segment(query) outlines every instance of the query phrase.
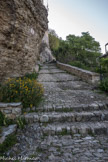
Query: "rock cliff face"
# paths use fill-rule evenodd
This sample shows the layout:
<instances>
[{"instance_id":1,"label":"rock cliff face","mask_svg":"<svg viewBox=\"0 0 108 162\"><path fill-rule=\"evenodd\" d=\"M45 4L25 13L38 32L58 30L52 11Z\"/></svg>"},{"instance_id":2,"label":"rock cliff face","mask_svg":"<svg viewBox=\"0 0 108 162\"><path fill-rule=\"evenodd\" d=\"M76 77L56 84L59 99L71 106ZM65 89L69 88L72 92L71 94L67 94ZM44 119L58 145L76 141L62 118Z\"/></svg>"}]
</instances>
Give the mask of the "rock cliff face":
<instances>
[{"instance_id":1,"label":"rock cliff face","mask_svg":"<svg viewBox=\"0 0 108 162\"><path fill-rule=\"evenodd\" d=\"M42 40L41 46L40 47L40 63L50 62L56 59L53 57L53 56L49 46L49 40L48 31L46 31L44 36Z\"/></svg>"},{"instance_id":2,"label":"rock cliff face","mask_svg":"<svg viewBox=\"0 0 108 162\"><path fill-rule=\"evenodd\" d=\"M2 81L10 77L16 77L23 76L26 72L30 73L31 72L35 69L37 61L39 58L39 52L40 44L45 32L46 31L48 27L47 12L46 8L44 7L41 0L0 0L0 81Z\"/></svg>"}]
</instances>

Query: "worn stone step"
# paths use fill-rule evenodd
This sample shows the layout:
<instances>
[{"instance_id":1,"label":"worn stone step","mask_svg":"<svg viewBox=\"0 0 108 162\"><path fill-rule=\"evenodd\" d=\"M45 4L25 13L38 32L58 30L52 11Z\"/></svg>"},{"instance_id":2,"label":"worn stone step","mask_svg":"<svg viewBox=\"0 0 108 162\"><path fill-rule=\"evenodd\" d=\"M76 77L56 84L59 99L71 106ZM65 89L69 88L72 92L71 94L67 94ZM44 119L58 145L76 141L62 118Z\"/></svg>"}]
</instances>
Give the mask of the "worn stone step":
<instances>
[{"instance_id":1,"label":"worn stone step","mask_svg":"<svg viewBox=\"0 0 108 162\"><path fill-rule=\"evenodd\" d=\"M58 88L62 91L73 90L91 90L94 88L90 85L88 85L88 84L81 81L76 81L78 80L74 81L62 82L50 82L50 85L49 82L41 82L43 85L45 90L45 94L43 95L45 95L47 91L48 93L48 89L50 92L53 91Z\"/></svg>"},{"instance_id":2,"label":"worn stone step","mask_svg":"<svg viewBox=\"0 0 108 162\"><path fill-rule=\"evenodd\" d=\"M57 69L56 63L49 63L47 64L48 63L44 64L43 68L44 67L46 66L49 67L55 66Z\"/></svg>"},{"instance_id":3,"label":"worn stone step","mask_svg":"<svg viewBox=\"0 0 108 162\"><path fill-rule=\"evenodd\" d=\"M72 76L66 73L50 73L52 74L48 73L47 74L45 73L43 74L39 74L38 81L41 82L63 82L77 80L77 81L81 79L74 76Z\"/></svg>"},{"instance_id":4,"label":"worn stone step","mask_svg":"<svg viewBox=\"0 0 108 162\"><path fill-rule=\"evenodd\" d=\"M62 71L50 71L46 70L44 71L40 71L39 74L58 74L61 73L59 74L63 73L66 74L66 72Z\"/></svg>"},{"instance_id":5,"label":"worn stone step","mask_svg":"<svg viewBox=\"0 0 108 162\"><path fill-rule=\"evenodd\" d=\"M108 111L94 111L92 112L83 112L77 113L79 112L67 113L54 113L56 112L48 113L39 113L41 114L34 113L30 113L26 114L23 116L28 123L40 122L41 123L47 123L62 122L62 123L65 122L71 122L69 123L76 122L84 122L99 121L104 121L106 120L107 122L108 118Z\"/></svg>"},{"instance_id":6,"label":"worn stone step","mask_svg":"<svg viewBox=\"0 0 108 162\"><path fill-rule=\"evenodd\" d=\"M42 70L45 69L43 70L52 69L59 69L57 67L52 65L53 66L47 66L41 67L41 71Z\"/></svg>"},{"instance_id":7,"label":"worn stone step","mask_svg":"<svg viewBox=\"0 0 108 162\"><path fill-rule=\"evenodd\" d=\"M44 135L62 135L71 134L69 135L77 134L81 134L82 136L90 134L88 135L99 135L103 134L108 135L108 121L104 121L106 122L96 122L80 123L82 122L76 123L66 123L66 122L63 124L58 124L60 123L54 124L43 125L43 131Z\"/></svg>"},{"instance_id":8,"label":"worn stone step","mask_svg":"<svg viewBox=\"0 0 108 162\"><path fill-rule=\"evenodd\" d=\"M65 106L65 104L63 105L64 104L60 105L49 105L51 104L47 105L41 106L37 108L37 111L40 112L54 112L52 111L57 112L80 112L85 111L87 112L101 110L108 110L108 102L105 101L104 103L104 100L102 104L102 102L100 103L101 102L89 104L82 104L74 106L69 105Z\"/></svg>"},{"instance_id":9,"label":"worn stone step","mask_svg":"<svg viewBox=\"0 0 108 162\"><path fill-rule=\"evenodd\" d=\"M56 63L47 63L43 65L50 66L56 66Z\"/></svg>"}]
</instances>

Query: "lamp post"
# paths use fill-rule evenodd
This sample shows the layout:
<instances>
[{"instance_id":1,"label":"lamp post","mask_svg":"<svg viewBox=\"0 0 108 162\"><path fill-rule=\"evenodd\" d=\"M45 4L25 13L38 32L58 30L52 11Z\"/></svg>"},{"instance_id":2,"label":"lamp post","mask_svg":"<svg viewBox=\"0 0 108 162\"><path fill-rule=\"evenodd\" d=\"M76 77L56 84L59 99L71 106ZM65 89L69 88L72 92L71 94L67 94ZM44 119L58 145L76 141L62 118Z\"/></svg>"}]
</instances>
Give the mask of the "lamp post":
<instances>
[{"instance_id":1,"label":"lamp post","mask_svg":"<svg viewBox=\"0 0 108 162\"><path fill-rule=\"evenodd\" d=\"M108 43L105 45L105 53L108 53L107 47Z\"/></svg>"}]
</instances>

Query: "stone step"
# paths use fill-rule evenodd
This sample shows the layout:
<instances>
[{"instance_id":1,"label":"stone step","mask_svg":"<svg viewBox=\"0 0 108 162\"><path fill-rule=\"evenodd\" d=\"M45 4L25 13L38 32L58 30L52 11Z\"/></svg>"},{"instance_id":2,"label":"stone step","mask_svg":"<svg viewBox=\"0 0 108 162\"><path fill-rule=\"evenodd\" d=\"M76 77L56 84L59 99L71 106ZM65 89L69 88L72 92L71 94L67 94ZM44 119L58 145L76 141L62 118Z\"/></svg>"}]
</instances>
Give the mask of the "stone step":
<instances>
[{"instance_id":1,"label":"stone step","mask_svg":"<svg viewBox=\"0 0 108 162\"><path fill-rule=\"evenodd\" d=\"M103 101L104 102L99 103L101 102L89 104L82 104L74 106L68 105L67 106L63 105L45 105L44 103L44 106L41 106L37 108L37 111L40 112L54 112L52 111L57 112L80 112L85 111L87 112L101 110L108 110L108 103L106 100L105 102Z\"/></svg>"},{"instance_id":2,"label":"stone step","mask_svg":"<svg viewBox=\"0 0 108 162\"><path fill-rule=\"evenodd\" d=\"M59 69L55 66L45 66L40 68L42 69L40 70L44 70L53 69Z\"/></svg>"},{"instance_id":3,"label":"stone step","mask_svg":"<svg viewBox=\"0 0 108 162\"><path fill-rule=\"evenodd\" d=\"M44 95L47 95L48 93L49 91L53 93L54 90L59 88L61 91L72 90L83 90L81 91L86 90L91 90L94 88L90 85L89 85L86 83L79 81L75 80L77 81L60 82L50 82L50 85L49 82L41 82L39 83L43 84L45 91ZM57 94L57 91L56 92ZM47 94L46 93L47 91Z\"/></svg>"},{"instance_id":4,"label":"stone step","mask_svg":"<svg viewBox=\"0 0 108 162\"><path fill-rule=\"evenodd\" d=\"M108 119L108 111L94 111L92 112L83 112L77 113L79 112L67 113L54 113L56 112L48 113L39 113L41 114L35 113L30 113L26 114L23 116L27 122L28 123L40 122L41 123L53 123L58 122L62 123L67 122L73 123L71 122L90 122L94 121L92 122L97 121L107 121Z\"/></svg>"},{"instance_id":5,"label":"stone step","mask_svg":"<svg viewBox=\"0 0 108 162\"><path fill-rule=\"evenodd\" d=\"M72 124L68 123L62 124L56 123L58 124L53 124L43 125L42 127L44 135L62 135L71 134L69 135L79 134L83 136L85 136L89 134L90 135L102 135L100 134L108 135L108 121L104 121L106 122L96 122L80 123L81 122L77 123L70 123Z\"/></svg>"},{"instance_id":6,"label":"stone step","mask_svg":"<svg viewBox=\"0 0 108 162\"><path fill-rule=\"evenodd\" d=\"M41 82L63 82L72 81L76 81L74 80L78 81L81 79L74 76L71 76L66 73L56 73L50 74L46 73L48 74L40 74L38 78L38 81Z\"/></svg>"},{"instance_id":7,"label":"stone step","mask_svg":"<svg viewBox=\"0 0 108 162\"><path fill-rule=\"evenodd\" d=\"M55 71L44 71L46 72L40 71L39 74L60 74L58 73L62 74L60 73L68 74L64 71L59 71L61 72L57 71L53 72Z\"/></svg>"},{"instance_id":8,"label":"stone step","mask_svg":"<svg viewBox=\"0 0 108 162\"><path fill-rule=\"evenodd\" d=\"M45 63L47 64L43 64L46 66L56 66L56 63Z\"/></svg>"}]
</instances>

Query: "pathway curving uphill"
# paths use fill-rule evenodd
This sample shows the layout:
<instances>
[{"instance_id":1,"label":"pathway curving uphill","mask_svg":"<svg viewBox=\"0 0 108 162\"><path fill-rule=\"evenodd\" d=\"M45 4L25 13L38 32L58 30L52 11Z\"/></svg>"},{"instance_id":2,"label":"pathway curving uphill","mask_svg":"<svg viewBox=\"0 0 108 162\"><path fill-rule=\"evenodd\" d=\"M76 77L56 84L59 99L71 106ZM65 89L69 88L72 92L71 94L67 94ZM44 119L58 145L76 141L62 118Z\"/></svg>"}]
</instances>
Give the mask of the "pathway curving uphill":
<instances>
[{"instance_id":1,"label":"pathway curving uphill","mask_svg":"<svg viewBox=\"0 0 108 162\"><path fill-rule=\"evenodd\" d=\"M7 154L9 155L27 157L34 157L35 161L42 162L97 162L104 162L108 161L108 98L104 95L95 92L90 84L84 82L79 78L73 75L71 75L62 70L58 69L55 64L45 64L41 69L39 73L38 81L44 85L45 90L44 99L37 109L37 112L29 113L23 116L26 120L28 124L24 130L18 130L17 136L19 141Z\"/></svg>"}]
</instances>

